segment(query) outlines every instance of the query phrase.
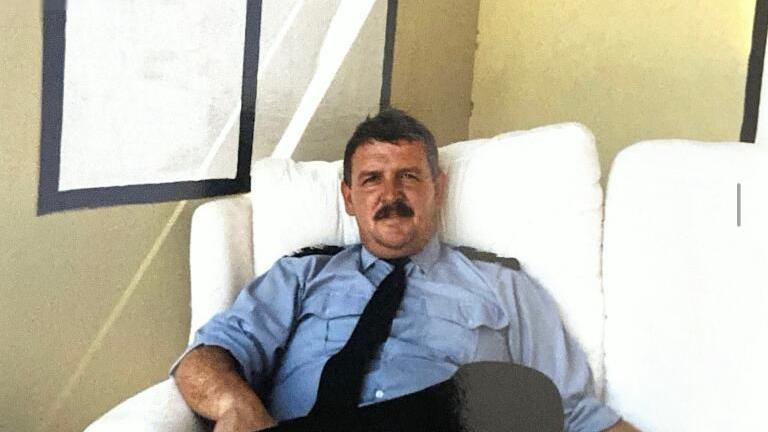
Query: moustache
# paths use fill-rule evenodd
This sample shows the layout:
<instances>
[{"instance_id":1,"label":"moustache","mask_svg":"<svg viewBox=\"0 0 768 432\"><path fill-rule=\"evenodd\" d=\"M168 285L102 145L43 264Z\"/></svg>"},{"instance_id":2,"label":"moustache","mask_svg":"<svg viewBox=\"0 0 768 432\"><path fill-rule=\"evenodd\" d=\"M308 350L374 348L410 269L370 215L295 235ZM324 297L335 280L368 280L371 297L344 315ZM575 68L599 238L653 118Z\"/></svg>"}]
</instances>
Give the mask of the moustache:
<instances>
[{"instance_id":1,"label":"moustache","mask_svg":"<svg viewBox=\"0 0 768 432\"><path fill-rule=\"evenodd\" d=\"M414 211L404 201L398 200L391 203L385 205L380 208L374 215L374 220L378 221L382 219L388 218L394 215L401 217L411 217L414 215Z\"/></svg>"}]
</instances>

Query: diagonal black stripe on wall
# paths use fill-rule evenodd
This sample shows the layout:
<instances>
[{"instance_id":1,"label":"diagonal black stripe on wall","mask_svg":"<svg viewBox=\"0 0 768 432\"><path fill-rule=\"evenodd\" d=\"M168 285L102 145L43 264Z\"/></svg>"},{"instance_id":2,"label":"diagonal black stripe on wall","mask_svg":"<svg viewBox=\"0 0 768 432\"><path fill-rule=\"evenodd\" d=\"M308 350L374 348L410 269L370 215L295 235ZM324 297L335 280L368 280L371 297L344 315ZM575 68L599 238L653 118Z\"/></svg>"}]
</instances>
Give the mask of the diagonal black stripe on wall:
<instances>
[{"instance_id":1,"label":"diagonal black stripe on wall","mask_svg":"<svg viewBox=\"0 0 768 432\"><path fill-rule=\"evenodd\" d=\"M398 0L388 0L384 54L382 84L380 100L380 110L390 107L391 103L391 86L394 57L394 51L396 27L398 3Z\"/></svg>"},{"instance_id":2,"label":"diagonal black stripe on wall","mask_svg":"<svg viewBox=\"0 0 768 432\"><path fill-rule=\"evenodd\" d=\"M744 113L740 137L740 141L745 142L754 142L756 137L760 103L760 97L764 63L766 44L766 37L768 34L768 0L757 0L753 25L752 40L752 45L749 60L746 87L745 92Z\"/></svg>"},{"instance_id":3,"label":"diagonal black stripe on wall","mask_svg":"<svg viewBox=\"0 0 768 432\"><path fill-rule=\"evenodd\" d=\"M78 208L89 208L129 204L159 202L209 197L247 192L250 188L250 169L253 139L261 20L261 0L247 0L241 98L241 106L237 171L235 179L219 179L82 189L65 191L59 191L64 75L66 44L67 0L44 0L43 33L43 55L40 163L37 215Z\"/></svg>"}]
</instances>

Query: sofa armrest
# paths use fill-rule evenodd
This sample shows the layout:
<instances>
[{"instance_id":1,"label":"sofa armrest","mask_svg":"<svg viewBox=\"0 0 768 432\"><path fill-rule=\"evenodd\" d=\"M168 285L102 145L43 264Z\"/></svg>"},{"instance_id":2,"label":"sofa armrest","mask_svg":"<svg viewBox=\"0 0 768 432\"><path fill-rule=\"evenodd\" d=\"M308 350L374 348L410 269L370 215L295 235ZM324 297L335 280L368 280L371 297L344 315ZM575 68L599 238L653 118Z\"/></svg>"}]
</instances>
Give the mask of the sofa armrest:
<instances>
[{"instance_id":1,"label":"sofa armrest","mask_svg":"<svg viewBox=\"0 0 768 432\"><path fill-rule=\"evenodd\" d=\"M209 430L202 419L193 413L183 399L172 379L168 379L145 390L124 401L106 413L86 428L84 432L204 432Z\"/></svg>"},{"instance_id":2,"label":"sofa armrest","mask_svg":"<svg viewBox=\"0 0 768 432\"><path fill-rule=\"evenodd\" d=\"M191 294L191 307L192 311L189 341L193 340L194 332L217 313L228 308L242 288L254 275L252 229L252 208L249 194L242 194L210 201L198 207L194 213L191 224L190 259Z\"/></svg>"}]
</instances>

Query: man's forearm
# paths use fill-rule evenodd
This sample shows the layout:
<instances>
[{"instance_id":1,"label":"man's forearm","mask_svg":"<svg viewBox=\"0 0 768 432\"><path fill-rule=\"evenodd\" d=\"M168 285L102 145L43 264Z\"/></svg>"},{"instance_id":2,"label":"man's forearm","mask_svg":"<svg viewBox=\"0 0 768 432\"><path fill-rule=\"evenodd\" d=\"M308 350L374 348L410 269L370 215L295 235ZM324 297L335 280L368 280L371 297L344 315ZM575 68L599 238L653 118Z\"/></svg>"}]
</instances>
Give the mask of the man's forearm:
<instances>
[{"instance_id":1,"label":"man's forearm","mask_svg":"<svg viewBox=\"0 0 768 432\"><path fill-rule=\"evenodd\" d=\"M226 350L213 346L202 346L188 353L180 363L174 374L177 386L188 405L198 414L214 421L240 425L230 430L239 430L246 426L258 430L275 424L271 417L256 394L236 371L235 361Z\"/></svg>"}]
</instances>

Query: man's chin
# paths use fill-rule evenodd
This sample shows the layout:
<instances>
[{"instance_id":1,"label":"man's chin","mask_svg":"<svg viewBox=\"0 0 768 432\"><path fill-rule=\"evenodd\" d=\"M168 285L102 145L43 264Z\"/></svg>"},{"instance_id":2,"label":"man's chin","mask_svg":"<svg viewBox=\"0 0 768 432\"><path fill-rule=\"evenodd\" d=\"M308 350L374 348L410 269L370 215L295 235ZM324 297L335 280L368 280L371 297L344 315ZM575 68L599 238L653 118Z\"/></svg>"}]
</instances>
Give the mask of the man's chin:
<instances>
[{"instance_id":1,"label":"man's chin","mask_svg":"<svg viewBox=\"0 0 768 432\"><path fill-rule=\"evenodd\" d=\"M414 236L403 233L395 233L379 232L373 234L370 239L378 248L396 251L406 248L413 240Z\"/></svg>"},{"instance_id":2,"label":"man's chin","mask_svg":"<svg viewBox=\"0 0 768 432\"><path fill-rule=\"evenodd\" d=\"M419 252L424 245L419 242L415 233L409 233L409 235L395 236L391 236L377 235L372 238L374 244L369 244L365 246L373 253L381 258L391 258L409 255L413 255Z\"/></svg>"}]
</instances>

